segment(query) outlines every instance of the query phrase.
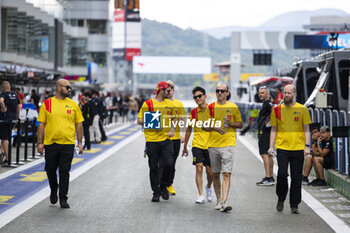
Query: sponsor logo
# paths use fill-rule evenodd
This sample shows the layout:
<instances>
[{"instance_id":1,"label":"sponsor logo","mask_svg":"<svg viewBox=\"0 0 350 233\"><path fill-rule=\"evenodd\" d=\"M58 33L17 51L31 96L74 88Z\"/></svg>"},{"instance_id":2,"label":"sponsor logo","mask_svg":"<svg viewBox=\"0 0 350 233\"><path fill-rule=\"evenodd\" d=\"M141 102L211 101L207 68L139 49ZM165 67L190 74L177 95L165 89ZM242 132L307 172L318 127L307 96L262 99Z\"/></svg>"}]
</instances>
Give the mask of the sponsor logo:
<instances>
[{"instance_id":1,"label":"sponsor logo","mask_svg":"<svg viewBox=\"0 0 350 233\"><path fill-rule=\"evenodd\" d=\"M67 110L67 114L71 114L71 110Z\"/></svg>"},{"instance_id":2,"label":"sponsor logo","mask_svg":"<svg viewBox=\"0 0 350 233\"><path fill-rule=\"evenodd\" d=\"M146 129L157 129L161 128L161 114L158 109L156 112L144 112L144 118L143 127Z\"/></svg>"},{"instance_id":3,"label":"sponsor logo","mask_svg":"<svg viewBox=\"0 0 350 233\"><path fill-rule=\"evenodd\" d=\"M203 127L221 127L222 123L223 122L213 119L209 119L205 121L203 121L192 119L193 120L188 119L185 121L176 121L174 122L169 119L172 117L176 117L167 115L166 117L162 118L161 119L161 114L158 109L156 112L144 112L144 120L143 125L144 129L160 129L161 127L166 128L175 128L179 127L182 128L191 126L192 127L202 128Z\"/></svg>"}]
</instances>

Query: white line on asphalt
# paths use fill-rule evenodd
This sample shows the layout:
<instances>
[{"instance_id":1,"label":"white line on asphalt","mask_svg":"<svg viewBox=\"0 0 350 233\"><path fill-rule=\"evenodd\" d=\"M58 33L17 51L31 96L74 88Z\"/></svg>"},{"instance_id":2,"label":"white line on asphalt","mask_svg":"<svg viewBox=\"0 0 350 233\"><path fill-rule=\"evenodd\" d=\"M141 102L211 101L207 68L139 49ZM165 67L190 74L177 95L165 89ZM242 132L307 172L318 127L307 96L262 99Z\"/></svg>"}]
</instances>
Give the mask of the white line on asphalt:
<instances>
[{"instance_id":1,"label":"white line on asphalt","mask_svg":"<svg viewBox=\"0 0 350 233\"><path fill-rule=\"evenodd\" d=\"M44 161L44 157L41 158L36 160L32 162L30 162L26 164L10 170L5 172L1 174L0 175L0 180L1 180L14 174L18 172L20 172L27 169L39 164L43 162ZM121 131L130 126L130 124L126 125L121 127L119 127L108 132L107 133L108 136L115 133L116 132Z\"/></svg>"},{"instance_id":2,"label":"white line on asphalt","mask_svg":"<svg viewBox=\"0 0 350 233\"><path fill-rule=\"evenodd\" d=\"M318 215L336 232L349 232L349 228L348 225L341 220L321 203L317 200L311 195L303 188L302 189L302 201L305 203ZM246 140L246 139L242 137L237 135L237 139L248 149L250 150L255 157L259 159L260 162L263 162L258 150L254 148L258 145L253 145ZM277 166L274 166L274 173L276 176L277 172ZM289 179L289 184L290 182L290 177Z\"/></svg>"},{"instance_id":3,"label":"white line on asphalt","mask_svg":"<svg viewBox=\"0 0 350 233\"><path fill-rule=\"evenodd\" d=\"M50 190L48 186L46 186L39 191L35 194L8 210L4 212L0 215L0 228L1 228L11 221L49 196ZM80 167L71 172L70 181L72 181L99 163L127 145L135 139L141 135L141 130L133 135L122 141L106 151L101 155L98 156Z\"/></svg>"}]
</instances>

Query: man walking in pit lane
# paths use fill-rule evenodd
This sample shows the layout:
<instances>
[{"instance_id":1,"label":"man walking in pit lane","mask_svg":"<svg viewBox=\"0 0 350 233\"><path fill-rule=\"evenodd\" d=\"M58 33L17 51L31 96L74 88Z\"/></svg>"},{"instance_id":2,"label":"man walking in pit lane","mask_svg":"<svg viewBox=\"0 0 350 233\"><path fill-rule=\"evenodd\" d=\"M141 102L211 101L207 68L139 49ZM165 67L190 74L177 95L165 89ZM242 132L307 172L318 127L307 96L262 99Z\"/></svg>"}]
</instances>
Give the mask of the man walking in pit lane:
<instances>
[{"instance_id":1,"label":"man walking in pit lane","mask_svg":"<svg viewBox=\"0 0 350 233\"><path fill-rule=\"evenodd\" d=\"M226 133L223 135L216 131L212 131L209 140L208 148L213 176L213 182L217 200L217 204L214 210L218 210L225 212L232 210L232 206L226 203L228 196L230 187L232 168L233 170L233 159L236 142L236 128L242 128L243 125L240 112L236 104L229 102L230 95L227 84L219 83L216 88L217 101L208 106L210 111L211 117L222 122L222 128ZM221 186L221 181L220 172L223 176L223 181Z\"/></svg>"},{"instance_id":2,"label":"man walking in pit lane","mask_svg":"<svg viewBox=\"0 0 350 233\"><path fill-rule=\"evenodd\" d=\"M194 137L192 143L193 165L197 166L196 167L196 173L195 178L199 196L195 202L198 204L202 204L205 203L203 192L203 166L205 166L206 170L207 177L206 194L207 199L210 203L212 200L212 187L211 187L213 179L211 170L210 159L208 149L208 142L210 135L210 131L206 130L201 127L197 127L195 122L194 132ZM211 119L210 113L206 99L207 98L205 89L197 86L192 91L194 100L198 106L196 109L191 110L189 118L191 122L192 120L204 122ZM189 125L187 128L185 137L184 148L182 153L183 155L188 154L187 146L192 132L192 126Z\"/></svg>"},{"instance_id":3,"label":"man walking in pit lane","mask_svg":"<svg viewBox=\"0 0 350 233\"><path fill-rule=\"evenodd\" d=\"M273 177L273 169L274 161L272 156L268 154L270 136L271 126L269 122L270 120L270 116L273 106L272 102L270 100L270 96L268 88L265 86L259 87L259 97L263 104L261 108L257 119L258 133L258 139L259 153L263 159L265 171L265 177L261 181L256 183L259 186L271 186L275 184L275 181Z\"/></svg>"},{"instance_id":4,"label":"man walking in pit lane","mask_svg":"<svg viewBox=\"0 0 350 233\"><path fill-rule=\"evenodd\" d=\"M282 212L284 208L284 203L288 190L288 164L290 164L291 179L290 194L290 205L292 214L299 214L298 206L301 202L302 176L304 157L310 153L310 136L309 125L311 121L309 113L305 106L295 102L296 92L295 86L291 85L287 85L284 89L283 103L275 107L272 112L270 124L271 124L270 144L268 152L271 156L273 153L273 147L274 141L277 150L278 172L277 178L276 193L279 198L276 207L277 212Z\"/></svg>"},{"instance_id":5,"label":"man walking in pit lane","mask_svg":"<svg viewBox=\"0 0 350 233\"><path fill-rule=\"evenodd\" d=\"M69 98L71 91L71 87L69 81L61 79L56 82L56 94L55 96L44 101L41 107L38 118L39 124L37 134L37 149L40 154L43 154L45 149L45 167L51 191L50 198L50 202L55 205L58 201L57 192L59 186L59 196L61 208L71 208L67 201L68 197L67 198L69 183L69 173L74 153L75 137L75 133L77 133L77 146L79 149L79 155L83 152L82 144L83 130L82 122L84 121L81 110L77 103ZM59 170L59 185L57 179L57 167Z\"/></svg>"},{"instance_id":6,"label":"man walking in pit lane","mask_svg":"<svg viewBox=\"0 0 350 233\"><path fill-rule=\"evenodd\" d=\"M169 185L170 184L167 188L168 192L172 195L176 195L176 192L173 187L173 183L176 169L175 170L176 160L177 160L180 149L180 145L184 142L184 132L179 132L183 129L179 127L179 123L180 121L184 122L186 119L186 112L182 103L182 102L174 98L174 94L175 90L174 83L170 80L166 81L170 86L170 91L167 95L167 99L171 100L173 102L174 108L174 114L178 123L177 124L175 130L175 135L171 139L174 148L173 161L174 161L173 165L170 170L165 170L166 174L168 172L170 173L165 175L169 177L170 181Z\"/></svg>"},{"instance_id":7,"label":"man walking in pit lane","mask_svg":"<svg viewBox=\"0 0 350 233\"><path fill-rule=\"evenodd\" d=\"M174 106L172 101L166 99L167 95L171 90L170 86L167 82L163 81L158 83L157 88L155 92L156 96L144 102L139 112L137 122L139 125L143 125L146 142L146 149L150 171L149 173L151 186L153 193L152 202L159 202L161 195L164 200L169 200L169 194L166 187L170 186L170 179L169 172L165 172L165 170L171 169L173 165L173 158L174 148L170 139L174 136L175 129L171 121L174 114ZM150 125L155 126L153 129Z\"/></svg>"}]
</instances>

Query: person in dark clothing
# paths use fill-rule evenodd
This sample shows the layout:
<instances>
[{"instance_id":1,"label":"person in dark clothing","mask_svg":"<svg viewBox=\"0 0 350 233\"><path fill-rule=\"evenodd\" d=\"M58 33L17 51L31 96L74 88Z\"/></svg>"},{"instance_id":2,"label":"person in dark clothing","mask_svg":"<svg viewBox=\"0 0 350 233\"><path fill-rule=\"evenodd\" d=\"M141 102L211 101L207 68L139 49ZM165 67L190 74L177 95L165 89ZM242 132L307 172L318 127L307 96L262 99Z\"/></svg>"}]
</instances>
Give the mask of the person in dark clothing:
<instances>
[{"instance_id":1,"label":"person in dark clothing","mask_svg":"<svg viewBox=\"0 0 350 233\"><path fill-rule=\"evenodd\" d=\"M328 126L324 126L320 128L321 135L317 140L317 148L318 154L315 155L313 159L315 172L316 172L316 179L309 184L309 185L316 186L323 186L327 185L326 180L325 182L324 172L323 168L327 169L332 168L334 163L333 158L333 145L332 138L330 134L330 130Z\"/></svg>"},{"instance_id":2,"label":"person in dark clothing","mask_svg":"<svg viewBox=\"0 0 350 233\"><path fill-rule=\"evenodd\" d=\"M3 163L7 163L9 158L8 157L9 139L10 135L9 133L11 129L12 131L12 124L10 121L20 118L19 117L20 108L19 110L20 99L16 93L17 92L11 91L11 87L9 82L8 81L4 81L1 86L2 94L1 92L0 99L0 131L1 147L3 152L5 156L5 160L3 161L2 162L2 157L0 163L5 162Z\"/></svg>"},{"instance_id":3,"label":"person in dark clothing","mask_svg":"<svg viewBox=\"0 0 350 233\"><path fill-rule=\"evenodd\" d=\"M260 110L259 115L257 119L258 133L258 137L259 153L263 159L265 171L265 177L261 181L256 183L259 186L270 186L275 184L275 181L273 177L273 168L274 162L272 156L268 154L271 125L269 124L270 116L273 106L272 102L270 100L270 96L269 91L266 86L259 87L259 97L263 104Z\"/></svg>"},{"instance_id":4,"label":"person in dark clothing","mask_svg":"<svg viewBox=\"0 0 350 233\"><path fill-rule=\"evenodd\" d=\"M104 102L100 99L98 98L99 96L99 92L95 90L92 90L92 100L95 105L96 109L96 112L98 116L98 125L100 132L101 137L101 141L106 141L107 139L107 137L104 130L103 125L104 113L104 109L106 109Z\"/></svg>"},{"instance_id":5,"label":"person in dark clothing","mask_svg":"<svg viewBox=\"0 0 350 233\"><path fill-rule=\"evenodd\" d=\"M40 108L39 107L39 103L40 97L37 95L35 90L33 88L31 92L31 97L30 102L32 102L37 110L38 112Z\"/></svg>"},{"instance_id":6,"label":"person in dark clothing","mask_svg":"<svg viewBox=\"0 0 350 233\"><path fill-rule=\"evenodd\" d=\"M92 97L91 92L87 91L85 92L84 93L84 98L83 96L84 101L84 105L82 107L82 113L84 118L83 127L85 143L83 147L85 151L86 150L90 150L91 148L90 136L89 129L93 122L94 114L95 110L95 106L91 99Z\"/></svg>"}]
</instances>

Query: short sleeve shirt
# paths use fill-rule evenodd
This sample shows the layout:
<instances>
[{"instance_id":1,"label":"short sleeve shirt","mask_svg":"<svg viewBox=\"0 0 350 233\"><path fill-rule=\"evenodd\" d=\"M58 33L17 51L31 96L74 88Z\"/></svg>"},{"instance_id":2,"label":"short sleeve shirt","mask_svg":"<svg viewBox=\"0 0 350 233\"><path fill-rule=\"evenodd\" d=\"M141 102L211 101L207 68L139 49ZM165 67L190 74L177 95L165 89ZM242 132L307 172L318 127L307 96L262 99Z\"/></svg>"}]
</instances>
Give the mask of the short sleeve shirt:
<instances>
[{"instance_id":1,"label":"short sleeve shirt","mask_svg":"<svg viewBox=\"0 0 350 233\"><path fill-rule=\"evenodd\" d=\"M235 128L229 126L226 130L224 127L224 118L229 118L231 122L242 122L241 115L240 111L236 104L227 101L225 105L221 105L216 102L213 103L208 106L211 114L211 117L216 121L221 121L221 125L222 127L226 132L226 134L222 135L215 131L211 131L209 142L209 147L219 147L236 146L236 133Z\"/></svg>"},{"instance_id":2,"label":"short sleeve shirt","mask_svg":"<svg viewBox=\"0 0 350 233\"><path fill-rule=\"evenodd\" d=\"M275 144L277 149L296 151L297 150L305 150L305 142L304 125L311 124L310 116L307 108L303 105L297 103L291 107L287 107L283 104L276 106L273 110L271 114L271 119L270 124L277 127L277 131Z\"/></svg>"},{"instance_id":3,"label":"short sleeve shirt","mask_svg":"<svg viewBox=\"0 0 350 233\"><path fill-rule=\"evenodd\" d=\"M84 121L81 110L77 103L69 98L65 98L64 100L57 99L55 96L44 101L39 112L38 122L46 123L45 124L44 145L50 145L54 143L61 144L75 144L75 131L76 133L75 124L80 123Z\"/></svg>"},{"instance_id":4,"label":"short sleeve shirt","mask_svg":"<svg viewBox=\"0 0 350 233\"><path fill-rule=\"evenodd\" d=\"M208 107L206 107L205 111L203 111L198 107L190 111L189 120L192 121L194 120L194 137L192 143L192 147L194 147L202 149L208 149L208 143L210 135L210 131L203 130L202 127L197 127L196 124L197 121L201 121L204 122L211 119L210 112Z\"/></svg>"},{"instance_id":5,"label":"short sleeve shirt","mask_svg":"<svg viewBox=\"0 0 350 233\"><path fill-rule=\"evenodd\" d=\"M321 143L321 147L324 149L328 149L329 151L325 157L331 157L333 153L333 147L332 138L328 139L330 140L322 140Z\"/></svg>"},{"instance_id":6,"label":"short sleeve shirt","mask_svg":"<svg viewBox=\"0 0 350 233\"><path fill-rule=\"evenodd\" d=\"M174 105L174 116L175 116L177 121L178 121L182 118L186 118L186 112L182 103L182 102L176 99L175 99L172 101ZM180 128L178 123L175 130L175 134L174 137L170 138L173 140L177 140L180 139Z\"/></svg>"},{"instance_id":7,"label":"short sleeve shirt","mask_svg":"<svg viewBox=\"0 0 350 233\"><path fill-rule=\"evenodd\" d=\"M0 120L15 120L17 115L17 108L20 103L20 100L16 92L12 91L8 92L4 92L0 94L0 98L4 98L4 102L7 109L4 113L0 111Z\"/></svg>"},{"instance_id":8,"label":"short sleeve shirt","mask_svg":"<svg viewBox=\"0 0 350 233\"><path fill-rule=\"evenodd\" d=\"M166 98L163 102L159 102L152 98L144 102L138 114L138 118L143 119L144 119L144 113L147 112L156 112L158 109L162 117L160 117L162 130L160 131L155 130L157 129L144 129L144 131L146 142L157 142L164 141L168 139L168 133L171 128L171 119L174 113L174 107L173 102L167 99Z\"/></svg>"}]
</instances>

